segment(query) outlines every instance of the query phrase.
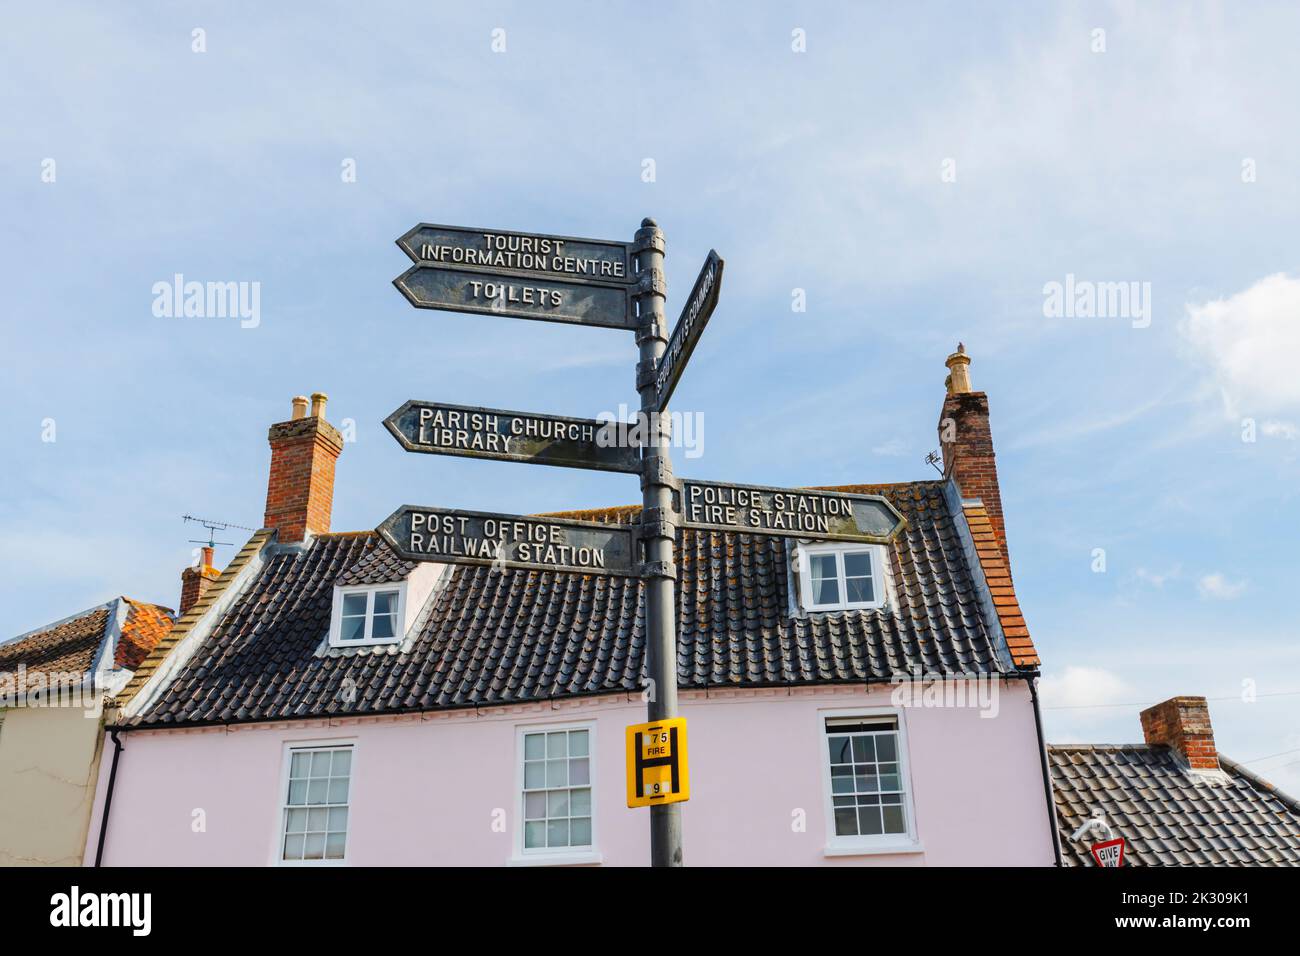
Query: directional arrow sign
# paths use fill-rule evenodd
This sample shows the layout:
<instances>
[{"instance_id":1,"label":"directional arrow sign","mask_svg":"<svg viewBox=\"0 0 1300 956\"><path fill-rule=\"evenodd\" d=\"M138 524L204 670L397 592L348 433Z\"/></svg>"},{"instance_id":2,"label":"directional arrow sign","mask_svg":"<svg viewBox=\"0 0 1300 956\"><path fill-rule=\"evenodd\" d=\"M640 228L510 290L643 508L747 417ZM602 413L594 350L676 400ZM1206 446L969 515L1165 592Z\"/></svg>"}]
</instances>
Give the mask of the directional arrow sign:
<instances>
[{"instance_id":1,"label":"directional arrow sign","mask_svg":"<svg viewBox=\"0 0 1300 956\"><path fill-rule=\"evenodd\" d=\"M545 571L555 571L624 576L636 576L632 531L629 527L546 517L510 515L404 505L387 518L377 530L399 555L409 560Z\"/></svg>"},{"instance_id":2,"label":"directional arrow sign","mask_svg":"<svg viewBox=\"0 0 1300 956\"><path fill-rule=\"evenodd\" d=\"M559 279L521 271L495 270L488 272L465 266L417 264L394 280L394 284L415 307L633 330L637 329L638 321L633 314L630 286L576 278Z\"/></svg>"},{"instance_id":3,"label":"directional arrow sign","mask_svg":"<svg viewBox=\"0 0 1300 956\"><path fill-rule=\"evenodd\" d=\"M882 496L705 482L683 479L681 483L682 512L685 526L696 529L728 531L816 539L885 543L905 525L904 517Z\"/></svg>"},{"instance_id":4,"label":"directional arrow sign","mask_svg":"<svg viewBox=\"0 0 1300 956\"><path fill-rule=\"evenodd\" d=\"M687 300L656 370L655 380L657 411L664 411L686 365L718 301L724 263L715 251L711 250Z\"/></svg>"},{"instance_id":5,"label":"directional arrow sign","mask_svg":"<svg viewBox=\"0 0 1300 956\"><path fill-rule=\"evenodd\" d=\"M628 284L633 282L632 251L630 244L623 242L421 223L398 239L397 243L413 262L469 267L491 271L502 269L558 277L573 277Z\"/></svg>"},{"instance_id":6,"label":"directional arrow sign","mask_svg":"<svg viewBox=\"0 0 1300 956\"><path fill-rule=\"evenodd\" d=\"M384 424L407 451L630 473L641 472L639 448L620 443L618 425L600 421L485 408L479 408L409 400L384 420Z\"/></svg>"}]
</instances>

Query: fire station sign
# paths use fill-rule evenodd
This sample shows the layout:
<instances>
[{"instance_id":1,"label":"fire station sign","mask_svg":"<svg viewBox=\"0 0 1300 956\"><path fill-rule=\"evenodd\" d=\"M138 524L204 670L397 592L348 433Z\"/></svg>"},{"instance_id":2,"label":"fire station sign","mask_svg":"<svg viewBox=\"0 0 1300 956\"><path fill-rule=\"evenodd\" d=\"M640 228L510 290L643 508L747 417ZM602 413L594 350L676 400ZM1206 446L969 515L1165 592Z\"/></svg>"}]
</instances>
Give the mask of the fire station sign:
<instances>
[{"instance_id":1,"label":"fire station sign","mask_svg":"<svg viewBox=\"0 0 1300 956\"><path fill-rule=\"evenodd\" d=\"M625 576L636 576L632 529L622 526L537 516L522 516L404 505L386 519L377 530L398 555L408 560L520 569Z\"/></svg>"},{"instance_id":2,"label":"fire station sign","mask_svg":"<svg viewBox=\"0 0 1300 956\"><path fill-rule=\"evenodd\" d=\"M562 278L581 278L628 284L633 281L631 244L623 242L421 223L398 239L397 243L413 262L475 268L490 271L503 269Z\"/></svg>"},{"instance_id":3,"label":"fire station sign","mask_svg":"<svg viewBox=\"0 0 1300 956\"><path fill-rule=\"evenodd\" d=\"M655 374L657 409L661 412L665 410L680 377L702 333L718 302L724 261L711 249L668 342Z\"/></svg>"},{"instance_id":4,"label":"fire station sign","mask_svg":"<svg viewBox=\"0 0 1300 956\"><path fill-rule=\"evenodd\" d=\"M626 727L627 769L627 804L630 808L687 801L690 795L688 764L686 718L676 717L653 722L633 725Z\"/></svg>"},{"instance_id":5,"label":"fire station sign","mask_svg":"<svg viewBox=\"0 0 1300 956\"><path fill-rule=\"evenodd\" d=\"M617 424L601 421L409 400L384 420L384 424L407 451L619 472L634 474L641 472L640 449L623 442Z\"/></svg>"},{"instance_id":6,"label":"fire station sign","mask_svg":"<svg viewBox=\"0 0 1300 956\"><path fill-rule=\"evenodd\" d=\"M718 483L681 479L681 511L685 526L690 528L817 539L880 543L888 542L905 524L903 516L882 496Z\"/></svg>"}]
</instances>

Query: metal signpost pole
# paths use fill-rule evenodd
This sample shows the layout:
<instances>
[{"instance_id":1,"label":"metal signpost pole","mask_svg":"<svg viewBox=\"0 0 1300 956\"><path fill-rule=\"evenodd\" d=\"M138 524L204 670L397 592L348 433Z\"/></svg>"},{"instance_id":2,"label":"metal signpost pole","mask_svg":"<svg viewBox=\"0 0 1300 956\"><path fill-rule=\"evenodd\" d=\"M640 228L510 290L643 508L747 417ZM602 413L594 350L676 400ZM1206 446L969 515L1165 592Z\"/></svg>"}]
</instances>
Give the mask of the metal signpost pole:
<instances>
[{"instance_id":1,"label":"metal signpost pole","mask_svg":"<svg viewBox=\"0 0 1300 956\"><path fill-rule=\"evenodd\" d=\"M644 546L643 588L646 613L646 641L647 669L650 681L647 719L651 722L677 717L676 614L676 568L673 557L675 533L672 502L672 468L666 408L660 409L655 374L667 345L665 308L666 286L663 273L664 237L654 220L645 218L636 235L635 252L638 264L634 294L639 305L637 387L641 398L642 476L643 503L641 533ZM650 806L651 866L682 866L681 810L677 803Z\"/></svg>"}]
</instances>

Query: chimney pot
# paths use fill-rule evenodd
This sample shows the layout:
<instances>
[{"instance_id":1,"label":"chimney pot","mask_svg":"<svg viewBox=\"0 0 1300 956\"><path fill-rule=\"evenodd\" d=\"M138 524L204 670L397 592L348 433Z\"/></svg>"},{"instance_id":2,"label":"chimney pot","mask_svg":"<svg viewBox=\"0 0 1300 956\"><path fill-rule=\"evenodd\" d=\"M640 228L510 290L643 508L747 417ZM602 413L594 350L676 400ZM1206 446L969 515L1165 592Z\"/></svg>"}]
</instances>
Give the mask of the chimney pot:
<instances>
[{"instance_id":1,"label":"chimney pot","mask_svg":"<svg viewBox=\"0 0 1300 956\"><path fill-rule=\"evenodd\" d=\"M972 391L968 368L972 359L965 353L963 344L959 342L957 350L948 357L945 363L950 370L950 375L946 383L949 394L968 393Z\"/></svg>"},{"instance_id":2,"label":"chimney pot","mask_svg":"<svg viewBox=\"0 0 1300 956\"><path fill-rule=\"evenodd\" d=\"M1165 701L1142 711L1140 717L1147 745L1168 745L1194 770L1218 770L1219 766L1206 697L1179 696Z\"/></svg>"},{"instance_id":3,"label":"chimney pot","mask_svg":"<svg viewBox=\"0 0 1300 956\"><path fill-rule=\"evenodd\" d=\"M182 584L178 610L178 615L183 615L198 601L204 596L211 584L221 574L212 566L213 548L205 546L202 550L198 565L184 568L181 574Z\"/></svg>"},{"instance_id":4,"label":"chimney pot","mask_svg":"<svg viewBox=\"0 0 1300 956\"><path fill-rule=\"evenodd\" d=\"M294 419L271 425L268 433L271 455L264 526L277 530L280 543L296 543L304 541L308 534L329 532L336 461L343 447L342 435L323 417L328 396L318 391L311 396L311 415L306 414L307 398L300 396L294 398Z\"/></svg>"}]
</instances>

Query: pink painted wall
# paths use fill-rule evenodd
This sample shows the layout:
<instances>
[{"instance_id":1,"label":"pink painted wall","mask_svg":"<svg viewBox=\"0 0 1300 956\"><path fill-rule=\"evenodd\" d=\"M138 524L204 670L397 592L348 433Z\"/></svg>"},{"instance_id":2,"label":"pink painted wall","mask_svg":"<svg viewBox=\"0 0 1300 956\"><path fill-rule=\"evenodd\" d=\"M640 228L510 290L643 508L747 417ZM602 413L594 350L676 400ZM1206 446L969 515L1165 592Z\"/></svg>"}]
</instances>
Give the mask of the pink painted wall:
<instances>
[{"instance_id":1,"label":"pink painted wall","mask_svg":"<svg viewBox=\"0 0 1300 956\"><path fill-rule=\"evenodd\" d=\"M106 841L104 865L264 865L275 861L286 742L351 740L355 745L347 862L353 865L504 865L514 856L518 813L518 728L589 721L594 728L595 843L605 865L644 865L648 860L648 811L625 807L624 726L645 720L641 700L621 697L396 719L288 723L190 731L126 732ZM1030 699L1022 682L1001 686L998 717L984 719L976 708L902 707L920 853L827 857L822 722L824 713L862 707L889 708L891 688L729 692L725 695L682 694L682 710L689 722L692 799L683 805L684 853L687 865L1051 865L1053 854ZM113 745L106 742L85 861L93 863ZM197 809L204 811L207 832L193 832Z\"/></svg>"}]
</instances>

